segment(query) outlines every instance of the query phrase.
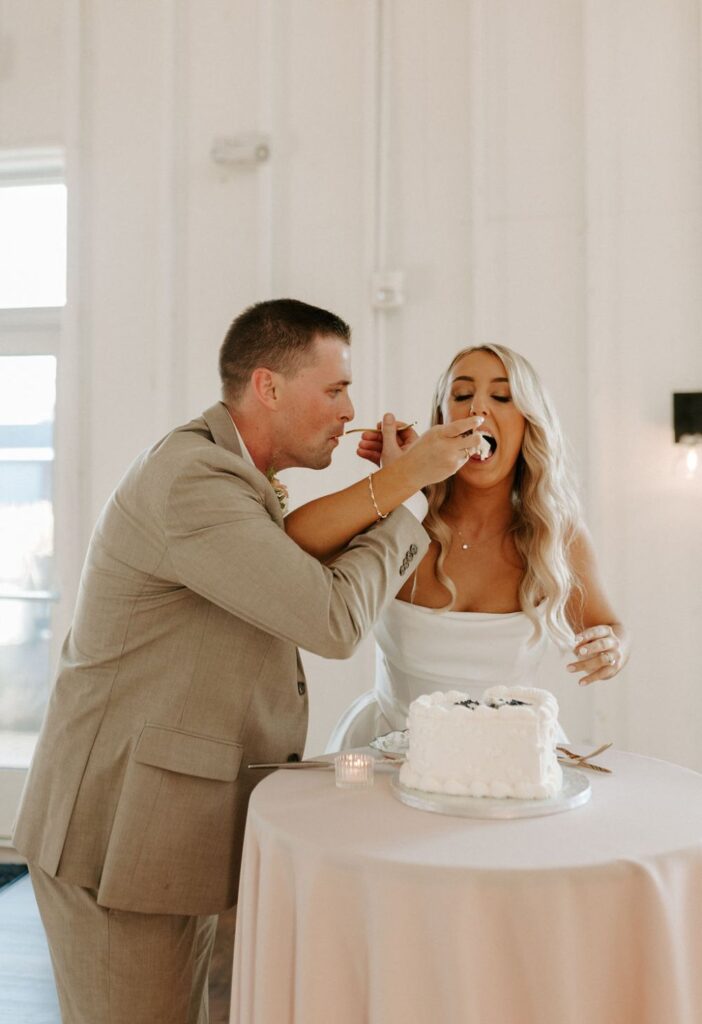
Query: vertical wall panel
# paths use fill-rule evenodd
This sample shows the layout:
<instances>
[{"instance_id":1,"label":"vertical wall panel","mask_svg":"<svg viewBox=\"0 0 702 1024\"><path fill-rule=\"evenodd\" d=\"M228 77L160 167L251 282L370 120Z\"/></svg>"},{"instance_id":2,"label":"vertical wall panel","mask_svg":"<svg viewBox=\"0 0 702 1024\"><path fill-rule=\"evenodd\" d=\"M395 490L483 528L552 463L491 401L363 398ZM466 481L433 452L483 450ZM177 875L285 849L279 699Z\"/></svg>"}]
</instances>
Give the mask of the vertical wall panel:
<instances>
[{"instance_id":1,"label":"vertical wall panel","mask_svg":"<svg viewBox=\"0 0 702 1024\"><path fill-rule=\"evenodd\" d=\"M265 296L260 278L260 247L266 244L259 232L261 191L265 186L266 169L261 165L221 169L210 159L211 146L216 137L237 137L250 132L267 132L259 117L261 89L267 86L260 78L261 54L269 41L261 34L268 4L256 4L243 0L216 0L203 4L189 0L185 6L184 50L182 54L185 185L186 218L185 222L184 281L187 307L183 309L187 353L188 415L195 415L219 396L216 355L229 322L240 310Z\"/></svg>"},{"instance_id":2,"label":"vertical wall panel","mask_svg":"<svg viewBox=\"0 0 702 1024\"><path fill-rule=\"evenodd\" d=\"M373 378L376 363L369 305L371 267L368 262L372 239L373 135L368 126L373 114L374 70L373 58L374 3L345 2L330 4L324 0L289 0L276 6L273 28L273 81L274 155L272 163L272 277L275 295L289 295L333 310L352 325L353 398L359 424L374 422L378 413L377 394ZM303 654L310 687L310 720L308 751L322 751L335 720L352 698L372 686L373 646L368 640L349 662L330 662L308 653ZM372 468L356 457L354 437L342 440L331 467L323 472L296 470L284 473L295 505L353 482Z\"/></svg>"},{"instance_id":3,"label":"vertical wall panel","mask_svg":"<svg viewBox=\"0 0 702 1024\"><path fill-rule=\"evenodd\" d=\"M454 2L438 5L394 0L390 7L387 29L392 72L388 108L387 269L404 271L406 302L401 309L386 315L385 391L387 405L405 417L427 423L433 383L453 350L466 343L471 316L470 215L470 109L469 102L470 56L470 5Z\"/></svg>"},{"instance_id":4,"label":"vertical wall panel","mask_svg":"<svg viewBox=\"0 0 702 1024\"><path fill-rule=\"evenodd\" d=\"M572 383L584 373L583 318L584 215L582 31L580 5L551 0L523 3L508 0L483 5L482 63L484 70L484 177L486 209L483 213L486 251L475 258L490 261L482 273L488 297L483 299L483 328L490 339L509 345L530 358L552 392L571 443L582 465L584 434L582 430L583 390Z\"/></svg>"},{"instance_id":5,"label":"vertical wall panel","mask_svg":"<svg viewBox=\"0 0 702 1024\"><path fill-rule=\"evenodd\" d=\"M140 449L153 440L159 412L154 392L162 383L154 356L159 330L161 283L161 150L169 141L162 73L165 53L164 5L127 0L119 4L83 3L84 121L81 127L81 183L86 200L81 207L88 225L80 261L86 276L82 293L81 345L89 350L85 428L90 447L90 513L93 520L120 474Z\"/></svg>"},{"instance_id":6,"label":"vertical wall panel","mask_svg":"<svg viewBox=\"0 0 702 1024\"><path fill-rule=\"evenodd\" d=\"M0 0L0 146L15 148L60 144L63 140L63 111L66 98L66 82L63 74L62 45L64 18L64 4L48 0Z\"/></svg>"}]
</instances>

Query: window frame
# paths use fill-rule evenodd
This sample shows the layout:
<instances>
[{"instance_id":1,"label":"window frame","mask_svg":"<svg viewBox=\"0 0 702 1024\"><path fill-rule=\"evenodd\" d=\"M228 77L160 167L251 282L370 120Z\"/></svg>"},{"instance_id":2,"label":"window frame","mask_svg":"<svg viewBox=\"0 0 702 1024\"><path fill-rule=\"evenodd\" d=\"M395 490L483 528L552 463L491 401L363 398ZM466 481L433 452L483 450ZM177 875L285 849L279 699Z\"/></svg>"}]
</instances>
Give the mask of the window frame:
<instances>
[{"instance_id":1,"label":"window frame","mask_svg":"<svg viewBox=\"0 0 702 1024\"><path fill-rule=\"evenodd\" d=\"M68 282L66 306L0 308L0 356L50 355L56 359L56 401L54 423L54 473L52 495L54 514L54 578L56 599L51 602L50 690L54 683L55 669L66 630L70 622L79 578L81 553L81 438L78 400L80 393L75 324L72 320ZM65 150L55 147L0 150L0 187L37 184L67 184ZM9 831L25 772L15 767L3 767L0 763L0 847L10 846ZM67 228L67 250L70 245L70 210Z\"/></svg>"}]
</instances>

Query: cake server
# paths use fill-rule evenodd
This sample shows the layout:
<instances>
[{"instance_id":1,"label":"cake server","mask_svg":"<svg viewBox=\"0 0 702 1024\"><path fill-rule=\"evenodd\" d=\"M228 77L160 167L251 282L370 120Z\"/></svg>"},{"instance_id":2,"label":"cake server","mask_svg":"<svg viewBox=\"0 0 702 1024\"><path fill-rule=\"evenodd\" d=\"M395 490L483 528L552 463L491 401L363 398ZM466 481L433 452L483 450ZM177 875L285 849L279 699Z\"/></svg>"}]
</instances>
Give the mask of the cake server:
<instances>
[{"instance_id":1,"label":"cake server","mask_svg":"<svg viewBox=\"0 0 702 1024\"><path fill-rule=\"evenodd\" d=\"M309 760L309 761L274 763L265 763L247 764L248 769L304 769L311 768L334 769L334 762L322 761Z\"/></svg>"}]
</instances>

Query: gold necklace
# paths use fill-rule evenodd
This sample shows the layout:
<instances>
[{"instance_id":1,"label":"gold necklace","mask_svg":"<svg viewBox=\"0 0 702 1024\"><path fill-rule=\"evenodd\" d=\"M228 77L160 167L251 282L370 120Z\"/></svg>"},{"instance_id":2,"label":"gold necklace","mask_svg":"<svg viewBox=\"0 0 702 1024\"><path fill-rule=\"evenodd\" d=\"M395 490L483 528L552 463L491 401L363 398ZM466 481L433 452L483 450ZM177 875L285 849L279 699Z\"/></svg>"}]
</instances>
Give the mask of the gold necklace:
<instances>
[{"instance_id":1,"label":"gold necklace","mask_svg":"<svg viewBox=\"0 0 702 1024\"><path fill-rule=\"evenodd\" d=\"M493 534L482 540L472 543L465 541L459 528L456 525L455 530L458 535L460 545L462 550L467 551L479 547L500 536L506 533L509 527L506 527L497 533Z\"/></svg>"}]
</instances>

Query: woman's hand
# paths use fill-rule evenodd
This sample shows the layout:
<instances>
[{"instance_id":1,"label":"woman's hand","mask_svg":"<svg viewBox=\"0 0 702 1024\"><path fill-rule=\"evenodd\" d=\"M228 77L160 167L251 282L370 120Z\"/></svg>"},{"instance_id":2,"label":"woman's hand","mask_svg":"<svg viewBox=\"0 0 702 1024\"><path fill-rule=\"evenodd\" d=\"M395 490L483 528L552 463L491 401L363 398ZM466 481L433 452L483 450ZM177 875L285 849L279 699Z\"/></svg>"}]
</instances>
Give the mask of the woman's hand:
<instances>
[{"instance_id":1,"label":"woman's hand","mask_svg":"<svg viewBox=\"0 0 702 1024\"><path fill-rule=\"evenodd\" d=\"M577 662L570 663L567 667L569 672L583 672L588 673L579 681L579 685L586 685L601 679L610 679L617 675L625 662L623 643L611 625L597 625L586 629L575 639L574 652L578 658Z\"/></svg>"}]
</instances>

